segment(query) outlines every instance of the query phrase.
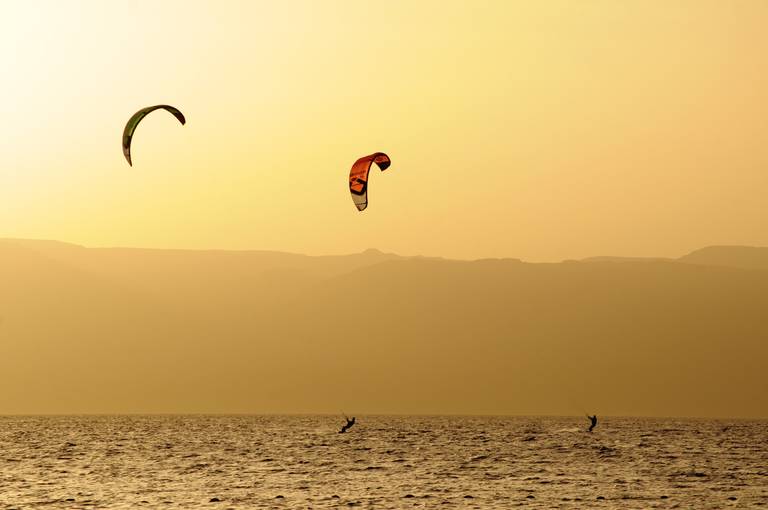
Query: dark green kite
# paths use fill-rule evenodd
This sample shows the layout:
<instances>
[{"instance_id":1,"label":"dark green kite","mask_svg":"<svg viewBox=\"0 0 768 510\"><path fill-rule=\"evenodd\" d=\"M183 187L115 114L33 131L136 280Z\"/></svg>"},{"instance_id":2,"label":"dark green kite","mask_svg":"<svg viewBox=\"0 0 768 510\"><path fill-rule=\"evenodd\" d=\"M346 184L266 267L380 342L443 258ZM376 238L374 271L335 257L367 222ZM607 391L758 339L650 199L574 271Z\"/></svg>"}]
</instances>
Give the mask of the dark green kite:
<instances>
[{"instance_id":1,"label":"dark green kite","mask_svg":"<svg viewBox=\"0 0 768 510\"><path fill-rule=\"evenodd\" d=\"M132 166L132 163L130 150L132 137L137 126L144 117L155 110L160 109L165 109L177 118L182 125L186 123L184 115L175 107L168 105L156 105L141 109L130 118L125 126L122 138L122 146L124 155L130 166Z\"/></svg>"}]
</instances>

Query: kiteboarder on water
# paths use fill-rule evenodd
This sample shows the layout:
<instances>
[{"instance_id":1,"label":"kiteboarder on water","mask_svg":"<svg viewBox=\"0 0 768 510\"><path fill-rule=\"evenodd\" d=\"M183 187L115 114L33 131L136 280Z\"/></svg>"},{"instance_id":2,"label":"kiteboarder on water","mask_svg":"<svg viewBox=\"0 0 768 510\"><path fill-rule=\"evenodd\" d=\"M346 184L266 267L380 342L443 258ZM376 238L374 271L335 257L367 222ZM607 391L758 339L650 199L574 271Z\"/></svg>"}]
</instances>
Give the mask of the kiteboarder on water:
<instances>
[{"instance_id":1,"label":"kiteboarder on water","mask_svg":"<svg viewBox=\"0 0 768 510\"><path fill-rule=\"evenodd\" d=\"M587 415L591 422L591 424L588 430L588 432L592 432L592 430L596 427L597 423L597 416L595 415L591 416Z\"/></svg>"},{"instance_id":2,"label":"kiteboarder on water","mask_svg":"<svg viewBox=\"0 0 768 510\"><path fill-rule=\"evenodd\" d=\"M340 433L344 433L354 425L356 421L355 417L349 418L345 416L345 418L347 422L345 425L344 424L339 432Z\"/></svg>"}]
</instances>

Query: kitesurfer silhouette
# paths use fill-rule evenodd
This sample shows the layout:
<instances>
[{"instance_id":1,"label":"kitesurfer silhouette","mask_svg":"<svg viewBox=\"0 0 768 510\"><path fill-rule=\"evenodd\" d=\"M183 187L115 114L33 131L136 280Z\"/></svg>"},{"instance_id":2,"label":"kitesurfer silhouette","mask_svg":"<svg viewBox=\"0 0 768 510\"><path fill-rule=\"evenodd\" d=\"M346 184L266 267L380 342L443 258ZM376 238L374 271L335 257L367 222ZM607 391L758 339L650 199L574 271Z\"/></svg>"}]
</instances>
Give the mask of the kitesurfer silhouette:
<instances>
[{"instance_id":1,"label":"kitesurfer silhouette","mask_svg":"<svg viewBox=\"0 0 768 510\"><path fill-rule=\"evenodd\" d=\"M345 425L344 424L339 432L340 433L344 433L355 424L356 418L354 417L350 418L346 417L345 418L347 422Z\"/></svg>"},{"instance_id":2,"label":"kitesurfer silhouette","mask_svg":"<svg viewBox=\"0 0 768 510\"><path fill-rule=\"evenodd\" d=\"M592 431L597 424L597 417L596 415L592 416L587 415L591 422L591 424L588 430L588 432L592 432Z\"/></svg>"}]
</instances>

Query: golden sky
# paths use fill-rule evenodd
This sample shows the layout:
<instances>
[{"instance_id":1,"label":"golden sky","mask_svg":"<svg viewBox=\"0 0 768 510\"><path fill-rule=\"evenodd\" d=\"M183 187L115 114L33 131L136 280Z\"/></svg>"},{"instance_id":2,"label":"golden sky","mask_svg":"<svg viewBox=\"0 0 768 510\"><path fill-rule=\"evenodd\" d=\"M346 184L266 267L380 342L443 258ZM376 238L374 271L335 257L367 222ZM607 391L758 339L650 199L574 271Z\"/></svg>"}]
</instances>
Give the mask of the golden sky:
<instances>
[{"instance_id":1,"label":"golden sky","mask_svg":"<svg viewBox=\"0 0 768 510\"><path fill-rule=\"evenodd\" d=\"M676 256L709 244L768 245L768 2L760 0L517 1L479 2L386 1L193 2L186 0L121 2L6 2L0 22L0 237L49 238L96 246L268 249L316 254L353 252L373 247L400 253L469 258L510 256L533 260L556 260L594 255ZM385 150L394 162L388 172L371 175L369 210L358 214L346 189L348 168L360 155ZM121 130L128 117L141 107L160 103L177 105L189 120L183 128L168 112L155 112L140 125L133 143L134 168L127 166L120 149Z\"/></svg>"}]
</instances>

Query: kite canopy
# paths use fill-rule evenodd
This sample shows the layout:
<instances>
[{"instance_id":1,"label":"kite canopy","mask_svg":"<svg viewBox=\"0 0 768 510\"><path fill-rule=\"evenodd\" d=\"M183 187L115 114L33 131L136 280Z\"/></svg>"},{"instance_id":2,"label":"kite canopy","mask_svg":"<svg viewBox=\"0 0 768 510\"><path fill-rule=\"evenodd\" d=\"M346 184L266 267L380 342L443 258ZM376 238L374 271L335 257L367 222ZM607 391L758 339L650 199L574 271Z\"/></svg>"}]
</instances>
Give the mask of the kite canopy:
<instances>
[{"instance_id":1,"label":"kite canopy","mask_svg":"<svg viewBox=\"0 0 768 510\"><path fill-rule=\"evenodd\" d=\"M366 209L368 204L367 193L369 171L372 163L376 163L381 171L387 170L391 163L390 159L385 153L377 152L359 159L352 166L349 177L349 186L352 198L358 210L362 211Z\"/></svg>"},{"instance_id":2,"label":"kite canopy","mask_svg":"<svg viewBox=\"0 0 768 510\"><path fill-rule=\"evenodd\" d=\"M168 105L157 105L144 108L135 113L128 121L124 129L122 140L122 147L124 155L129 164L132 165L130 149L132 137L137 126L144 117L155 110L160 109L165 109L177 118L182 125L186 123L184 115L175 107Z\"/></svg>"}]
</instances>

